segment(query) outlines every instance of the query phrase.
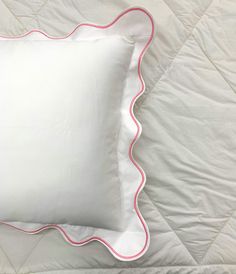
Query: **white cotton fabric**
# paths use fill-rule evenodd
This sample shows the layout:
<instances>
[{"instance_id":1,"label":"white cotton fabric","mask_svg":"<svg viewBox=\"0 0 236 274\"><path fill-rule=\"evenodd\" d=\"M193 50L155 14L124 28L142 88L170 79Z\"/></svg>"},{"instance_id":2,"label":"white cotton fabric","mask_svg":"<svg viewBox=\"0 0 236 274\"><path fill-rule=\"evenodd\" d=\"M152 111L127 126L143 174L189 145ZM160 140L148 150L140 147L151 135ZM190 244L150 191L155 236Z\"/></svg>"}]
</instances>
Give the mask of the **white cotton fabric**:
<instances>
[{"instance_id":1,"label":"white cotton fabric","mask_svg":"<svg viewBox=\"0 0 236 274\"><path fill-rule=\"evenodd\" d=\"M122 223L121 208L122 204L117 159L117 149L120 127L121 112L120 108L126 76L133 50L133 44L121 37L112 37L96 39L89 41L24 41L20 40L0 42L0 134L0 220L40 223L66 224L100 227L115 229L121 229Z\"/></svg>"}]
</instances>

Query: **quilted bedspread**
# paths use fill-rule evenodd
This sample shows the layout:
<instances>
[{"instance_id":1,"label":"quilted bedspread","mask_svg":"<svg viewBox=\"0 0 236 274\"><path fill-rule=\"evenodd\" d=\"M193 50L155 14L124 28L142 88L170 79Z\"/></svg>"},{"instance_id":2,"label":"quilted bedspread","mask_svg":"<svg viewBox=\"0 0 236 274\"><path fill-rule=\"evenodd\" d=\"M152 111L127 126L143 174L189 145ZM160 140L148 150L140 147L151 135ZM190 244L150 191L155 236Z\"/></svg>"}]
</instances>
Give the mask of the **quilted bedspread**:
<instances>
[{"instance_id":1,"label":"quilted bedspread","mask_svg":"<svg viewBox=\"0 0 236 274\"><path fill-rule=\"evenodd\" d=\"M17 35L36 28L55 36L66 35L79 23L88 21L103 24L108 23L123 10L134 5L144 7L152 13L156 26L155 37L151 47L144 59L142 69L146 85L145 93L136 104L135 113L143 127L143 133L135 148L135 157L147 173L147 183L139 199L140 208L150 228L151 242L148 252L139 260L132 262L118 262L100 243L94 242L82 247L74 247L65 242L59 232L52 230L45 231L37 235L27 235L2 225L0 227L0 274L25 273L65 274L98 273L173 274L202 273L211 274L236 273L236 93L236 0L230 0L56 0L0 0L0 35Z\"/></svg>"}]
</instances>

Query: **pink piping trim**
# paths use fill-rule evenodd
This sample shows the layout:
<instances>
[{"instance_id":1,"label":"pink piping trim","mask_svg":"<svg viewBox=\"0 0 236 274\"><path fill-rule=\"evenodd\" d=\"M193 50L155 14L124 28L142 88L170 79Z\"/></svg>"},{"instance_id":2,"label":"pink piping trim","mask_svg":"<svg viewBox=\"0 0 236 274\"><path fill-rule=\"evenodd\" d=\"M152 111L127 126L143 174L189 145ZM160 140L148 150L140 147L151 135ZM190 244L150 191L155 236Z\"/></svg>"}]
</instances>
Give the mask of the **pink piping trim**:
<instances>
[{"instance_id":1,"label":"pink piping trim","mask_svg":"<svg viewBox=\"0 0 236 274\"><path fill-rule=\"evenodd\" d=\"M141 175L141 181L139 186L135 194L134 201L134 208L143 226L145 233L146 238L145 243L141 251L134 255L130 256L125 256L118 253L108 242L101 238L96 236L77 242L73 241L59 225L53 224L46 225L36 230L28 231L14 226L8 223L2 222L0 221L1 224L4 224L21 231L25 232L29 234L35 234L47 229L54 228L60 231L67 240L74 245L83 245L90 242L95 240L100 242L104 244L108 249L118 257L122 258L126 260L132 260L136 259L141 256L146 249L148 245L149 239L149 233L145 222L139 210L138 205L138 198L139 194L143 188L145 183L145 173L134 159L132 153L133 147L139 137L141 132L141 128L134 115L133 110L134 104L136 100L144 91L145 87L144 82L142 78L141 71L141 63L145 52L149 46L153 38L154 34L154 22L152 16L145 10L141 8L131 8L126 10L116 17L112 22L107 25L101 26L89 23L83 23L78 25L72 32L67 35L63 37L54 37L50 36L42 31L34 29L24 34L19 36L9 37L0 35L0 38L13 39L17 39L25 37L34 32L40 33L50 39L56 40L60 40L65 39L72 35L78 28L85 26L93 27L101 29L109 28L119 20L123 16L128 13L132 11L140 11L144 13L149 17L151 24L152 28L150 36L138 59L138 76L141 83L141 88L139 92L134 96L131 102L129 109L130 115L137 127L137 130L135 136L130 145L129 150L129 158L140 173Z\"/></svg>"}]
</instances>

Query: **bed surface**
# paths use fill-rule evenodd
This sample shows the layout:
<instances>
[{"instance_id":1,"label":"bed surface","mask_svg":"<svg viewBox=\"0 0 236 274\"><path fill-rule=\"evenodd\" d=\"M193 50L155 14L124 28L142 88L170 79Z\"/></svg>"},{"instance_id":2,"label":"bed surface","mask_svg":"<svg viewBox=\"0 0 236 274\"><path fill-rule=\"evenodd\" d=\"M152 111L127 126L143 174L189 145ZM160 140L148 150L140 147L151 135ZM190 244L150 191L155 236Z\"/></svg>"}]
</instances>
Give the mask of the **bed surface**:
<instances>
[{"instance_id":1,"label":"bed surface","mask_svg":"<svg viewBox=\"0 0 236 274\"><path fill-rule=\"evenodd\" d=\"M135 113L143 127L143 133L135 148L135 157L147 173L147 182L139 200L139 206L150 228L151 242L148 252L139 260L132 262L118 262L101 244L94 242L82 247L74 247L65 242L60 233L52 229L36 235L27 235L2 225L0 227L0 274L25 273L79 274L83 273L136 274L205 273L209 274L236 273L236 137L236 12L236 2L232 0L139 0L121 1L95 0L89 1L65 0L0 0L0 35L18 35L33 29L40 29L51 35L59 36L67 34L79 23L88 21L103 24L109 23L118 14L125 9L134 5L146 8L152 13L156 26L155 38L143 62L142 70L146 85L145 93L136 104Z\"/></svg>"}]
</instances>

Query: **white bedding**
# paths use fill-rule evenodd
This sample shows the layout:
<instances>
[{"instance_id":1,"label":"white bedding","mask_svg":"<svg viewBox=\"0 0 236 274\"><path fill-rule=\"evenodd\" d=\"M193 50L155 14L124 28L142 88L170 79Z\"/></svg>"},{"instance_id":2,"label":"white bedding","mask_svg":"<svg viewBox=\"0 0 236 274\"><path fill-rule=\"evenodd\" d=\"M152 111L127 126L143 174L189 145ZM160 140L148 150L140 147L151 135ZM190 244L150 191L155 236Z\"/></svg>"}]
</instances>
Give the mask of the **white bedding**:
<instances>
[{"instance_id":1,"label":"white bedding","mask_svg":"<svg viewBox=\"0 0 236 274\"><path fill-rule=\"evenodd\" d=\"M73 247L66 243L59 233L53 230L43 232L37 235L27 235L5 226L0 226L0 273L67 273L71 274L92 273L146 273L150 274L197 273L236 273L236 171L235 167L236 155L236 38L236 2L232 0L122 0L95 0L91 1L81 0L36 0L32 1L0 0L0 35L17 35L37 27L52 35L64 35L71 31L79 22L90 21L102 24L110 22L118 13L130 6L143 6L152 13L157 28L154 41L144 60L142 69L147 88L145 93L136 104L136 115L143 127L143 133L135 148L136 158L147 174L147 183L140 197L140 208L150 227L151 237L150 248L144 256L135 262L126 263L117 261L101 244L94 242L82 247Z\"/></svg>"}]
</instances>

